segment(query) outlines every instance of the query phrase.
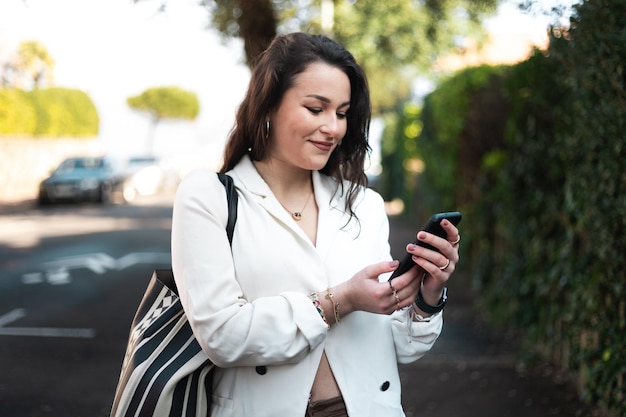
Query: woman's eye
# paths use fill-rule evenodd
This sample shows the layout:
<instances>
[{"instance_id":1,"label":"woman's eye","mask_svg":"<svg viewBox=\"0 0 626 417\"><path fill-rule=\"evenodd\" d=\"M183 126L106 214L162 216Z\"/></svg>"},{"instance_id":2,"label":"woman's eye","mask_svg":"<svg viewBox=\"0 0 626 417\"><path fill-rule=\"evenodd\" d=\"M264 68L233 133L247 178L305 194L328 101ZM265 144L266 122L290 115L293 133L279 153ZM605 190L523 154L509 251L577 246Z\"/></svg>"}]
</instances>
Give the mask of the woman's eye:
<instances>
[{"instance_id":1,"label":"woman's eye","mask_svg":"<svg viewBox=\"0 0 626 417\"><path fill-rule=\"evenodd\" d=\"M322 109L309 107L306 107L311 113L316 114L320 114L322 111Z\"/></svg>"},{"instance_id":2,"label":"woman's eye","mask_svg":"<svg viewBox=\"0 0 626 417\"><path fill-rule=\"evenodd\" d=\"M337 113L338 120L339 119L345 119L347 116L347 114L345 113Z\"/></svg>"}]
</instances>

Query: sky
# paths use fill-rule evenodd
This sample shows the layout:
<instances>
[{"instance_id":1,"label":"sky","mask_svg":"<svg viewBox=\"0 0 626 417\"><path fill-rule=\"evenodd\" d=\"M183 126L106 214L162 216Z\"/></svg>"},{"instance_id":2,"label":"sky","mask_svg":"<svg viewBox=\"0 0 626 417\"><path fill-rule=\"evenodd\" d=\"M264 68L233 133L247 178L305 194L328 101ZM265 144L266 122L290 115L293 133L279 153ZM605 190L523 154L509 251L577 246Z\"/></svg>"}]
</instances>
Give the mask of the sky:
<instances>
[{"instance_id":1,"label":"sky","mask_svg":"<svg viewBox=\"0 0 626 417\"><path fill-rule=\"evenodd\" d=\"M178 0L169 2L167 13L156 13L158 1L146 1L134 4L129 0L1 0L0 5L0 63L16 52L19 43L25 40L36 40L44 44L55 61L55 85L62 87L79 89L89 94L97 108L100 116L99 140L104 152L124 156L145 153L149 129L149 119L145 114L131 110L125 102L128 97L139 94L147 88L158 86L176 86L197 93L200 103L200 114L195 121L164 121L156 128L155 149L156 154L170 154L174 151L196 157L200 154L210 158L220 154L224 139L232 125L236 108L243 96L249 77L249 71L244 63L242 42L233 41L226 45L214 30L207 30L208 14L195 0Z\"/></svg>"},{"instance_id":2,"label":"sky","mask_svg":"<svg viewBox=\"0 0 626 417\"><path fill-rule=\"evenodd\" d=\"M250 72L244 63L243 46L240 40L224 42L214 30L208 29L209 15L195 0L168 1L167 13L156 13L160 1L148 0L135 4L130 0L0 0L0 64L15 53L20 42L31 39L41 42L55 60L54 77L57 86L82 90L89 94L97 108L100 118L99 142L103 152L127 156L145 153L150 122L145 114L131 110L126 103L127 98L155 86L176 86L195 92L200 100L200 114L195 121L164 121L156 128L155 153L163 155L175 154L189 158L201 158L208 167L217 164L226 137L233 123L235 111L245 92ZM545 33L545 23L534 21L516 11L514 6L504 6L498 18L489 21L488 25L494 30L525 30L540 36Z\"/></svg>"}]
</instances>

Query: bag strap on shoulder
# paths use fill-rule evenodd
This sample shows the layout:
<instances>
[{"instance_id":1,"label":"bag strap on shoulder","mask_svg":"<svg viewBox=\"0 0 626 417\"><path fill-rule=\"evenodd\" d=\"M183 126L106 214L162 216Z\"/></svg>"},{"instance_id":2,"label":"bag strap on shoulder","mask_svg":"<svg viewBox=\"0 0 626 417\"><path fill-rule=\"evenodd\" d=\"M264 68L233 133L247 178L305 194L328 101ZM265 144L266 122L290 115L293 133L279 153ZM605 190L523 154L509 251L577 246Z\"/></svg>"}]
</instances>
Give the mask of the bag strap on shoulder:
<instances>
[{"instance_id":1,"label":"bag strap on shoulder","mask_svg":"<svg viewBox=\"0 0 626 417\"><path fill-rule=\"evenodd\" d=\"M237 210L238 196L234 186L234 181L231 177L223 173L217 173L220 180L225 188L227 198L228 206L228 219L226 227L227 235L231 246L233 237L235 224L237 219Z\"/></svg>"},{"instance_id":2,"label":"bag strap on shoulder","mask_svg":"<svg viewBox=\"0 0 626 417\"><path fill-rule=\"evenodd\" d=\"M226 227L226 230L230 245L232 245L232 242L237 215L237 210L238 196L234 186L233 178L223 173L216 173L224 186L226 193L228 205L228 219ZM178 294L178 290L174 278L172 268L168 269L156 269L154 273L157 279L163 283L167 287L176 294Z\"/></svg>"}]
</instances>

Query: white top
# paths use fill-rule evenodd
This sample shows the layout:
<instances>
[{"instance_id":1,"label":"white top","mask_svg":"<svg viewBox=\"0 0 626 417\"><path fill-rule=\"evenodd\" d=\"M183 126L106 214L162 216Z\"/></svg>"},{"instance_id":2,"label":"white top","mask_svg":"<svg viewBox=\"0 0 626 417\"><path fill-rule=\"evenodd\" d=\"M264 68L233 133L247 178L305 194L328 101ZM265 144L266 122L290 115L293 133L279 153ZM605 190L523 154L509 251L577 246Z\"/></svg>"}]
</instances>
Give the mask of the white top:
<instances>
[{"instance_id":1,"label":"white top","mask_svg":"<svg viewBox=\"0 0 626 417\"><path fill-rule=\"evenodd\" d=\"M389 226L382 197L370 188L361 193L355 209L359 222L353 220L346 226L348 217L343 211L344 201L339 192L334 196L336 181L322 174L313 172L313 183L319 214L316 247L280 204L248 158L244 158L231 172L239 196L237 221L231 251L225 230L228 213L224 187L213 171L196 171L186 176L180 186L175 199L172 229L172 248L173 268L182 303L199 343L212 361L219 367L215 374L211 416L264 417L304 416L310 390L324 349L351 416L404 416L401 406L400 383L397 364L415 361L431 348L441 331L442 317L439 313L430 322L412 322L406 309L387 316L359 311L349 314L329 330L307 295L340 284L369 264L391 259L388 240Z\"/></svg>"}]
</instances>

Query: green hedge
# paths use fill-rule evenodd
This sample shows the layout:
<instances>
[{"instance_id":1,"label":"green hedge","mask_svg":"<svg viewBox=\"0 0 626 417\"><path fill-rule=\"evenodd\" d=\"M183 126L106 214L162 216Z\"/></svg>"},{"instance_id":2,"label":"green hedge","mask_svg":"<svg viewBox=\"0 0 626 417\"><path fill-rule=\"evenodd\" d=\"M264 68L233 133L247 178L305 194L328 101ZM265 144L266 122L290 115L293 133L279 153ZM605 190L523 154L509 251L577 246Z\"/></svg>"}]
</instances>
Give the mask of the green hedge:
<instances>
[{"instance_id":1,"label":"green hedge","mask_svg":"<svg viewBox=\"0 0 626 417\"><path fill-rule=\"evenodd\" d=\"M622 23L626 13L626 2L614 0L591 0L578 6L572 31L554 30L548 53L536 53L529 60L511 67L478 67L463 71L441 84L425 101L419 119L424 126L416 141L425 169L419 180L419 192L426 211L452 207L464 211L462 256L481 306L498 325L519 328L524 340L523 350L526 360L550 361L569 371L579 384L580 392L589 403L600 406L611 416L626 417L626 299L626 177L624 170L626 159L626 31ZM397 126L410 123L401 116Z\"/></svg>"},{"instance_id":2,"label":"green hedge","mask_svg":"<svg viewBox=\"0 0 626 417\"><path fill-rule=\"evenodd\" d=\"M16 89L0 89L0 134L7 135L57 137L91 137L98 134L99 120L97 111L90 97L85 93L79 90L60 88L52 88L50 89L39 89L31 91L24 91Z\"/></svg>"}]
</instances>

